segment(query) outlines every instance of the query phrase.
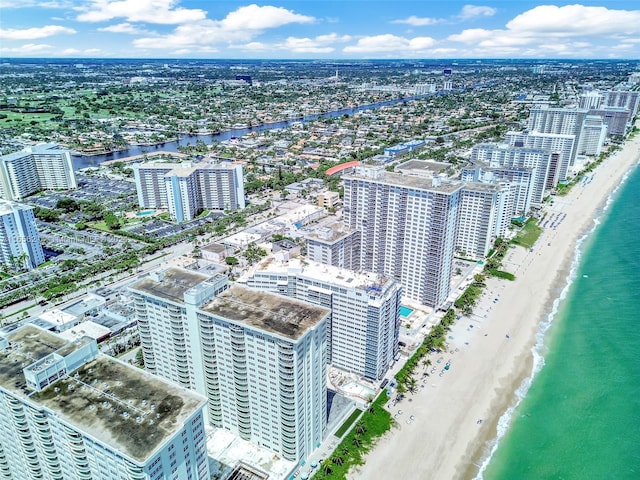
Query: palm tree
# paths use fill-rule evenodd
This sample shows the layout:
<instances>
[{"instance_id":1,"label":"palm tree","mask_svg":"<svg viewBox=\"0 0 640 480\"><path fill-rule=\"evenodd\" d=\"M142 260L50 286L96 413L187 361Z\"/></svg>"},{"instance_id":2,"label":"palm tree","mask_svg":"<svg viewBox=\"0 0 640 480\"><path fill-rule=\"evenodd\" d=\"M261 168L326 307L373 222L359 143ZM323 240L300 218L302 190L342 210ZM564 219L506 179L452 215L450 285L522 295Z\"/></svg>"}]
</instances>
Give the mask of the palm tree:
<instances>
[{"instance_id":1,"label":"palm tree","mask_svg":"<svg viewBox=\"0 0 640 480\"><path fill-rule=\"evenodd\" d=\"M356 426L355 430L357 434L362 435L366 432L366 428L363 422L362 423L361 421L357 423Z\"/></svg>"},{"instance_id":2,"label":"palm tree","mask_svg":"<svg viewBox=\"0 0 640 480\"><path fill-rule=\"evenodd\" d=\"M358 437L354 436L352 440L352 442L354 445L354 446L358 448L362 446L362 442L361 441Z\"/></svg>"},{"instance_id":3,"label":"palm tree","mask_svg":"<svg viewBox=\"0 0 640 480\"><path fill-rule=\"evenodd\" d=\"M409 377L407 380L407 389L410 393L414 394L417 390L417 380L413 377Z\"/></svg>"},{"instance_id":4,"label":"palm tree","mask_svg":"<svg viewBox=\"0 0 640 480\"><path fill-rule=\"evenodd\" d=\"M430 366L432 365L432 361L428 358L425 357L422 361L422 364L425 368L426 369Z\"/></svg>"},{"instance_id":5,"label":"palm tree","mask_svg":"<svg viewBox=\"0 0 640 480\"><path fill-rule=\"evenodd\" d=\"M331 459L331 462L336 465L340 466L344 464L344 459L342 456L338 455L337 456L333 456Z\"/></svg>"}]
</instances>

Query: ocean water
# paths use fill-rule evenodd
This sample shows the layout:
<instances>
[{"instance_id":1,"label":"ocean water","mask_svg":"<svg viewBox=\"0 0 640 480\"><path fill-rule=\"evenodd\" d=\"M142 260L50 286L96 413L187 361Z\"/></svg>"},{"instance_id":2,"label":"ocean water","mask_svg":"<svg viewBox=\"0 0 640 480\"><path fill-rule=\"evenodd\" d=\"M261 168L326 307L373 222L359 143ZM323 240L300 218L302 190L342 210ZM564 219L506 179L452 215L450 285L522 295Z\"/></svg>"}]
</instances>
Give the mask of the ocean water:
<instances>
[{"instance_id":1,"label":"ocean water","mask_svg":"<svg viewBox=\"0 0 640 480\"><path fill-rule=\"evenodd\" d=\"M612 197L612 202L598 220L596 228L582 241L578 249L571 282L565 290L566 297L559 302L557 311L545 332L538 352L544 359L544 365L534 378L523 399L509 414L511 422L479 478L486 480L571 479L640 479L640 168L635 168Z\"/></svg>"}]
</instances>

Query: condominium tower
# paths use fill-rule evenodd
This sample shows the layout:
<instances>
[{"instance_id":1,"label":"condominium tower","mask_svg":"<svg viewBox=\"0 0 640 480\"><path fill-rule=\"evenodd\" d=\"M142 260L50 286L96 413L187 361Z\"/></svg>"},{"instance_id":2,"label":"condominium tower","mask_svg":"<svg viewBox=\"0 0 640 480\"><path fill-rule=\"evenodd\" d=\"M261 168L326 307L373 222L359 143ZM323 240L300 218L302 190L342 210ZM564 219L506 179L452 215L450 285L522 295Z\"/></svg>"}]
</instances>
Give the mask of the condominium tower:
<instances>
[{"instance_id":1,"label":"condominium tower","mask_svg":"<svg viewBox=\"0 0 640 480\"><path fill-rule=\"evenodd\" d=\"M404 294L407 298L428 306L441 306L448 298L455 243L458 209L462 183L444 182L439 178L424 178L387 172L382 169L373 169L358 167L354 175L344 176L345 189L344 202L344 222L349 229L361 231L360 269L377 272L400 281Z\"/></svg>"},{"instance_id":2,"label":"condominium tower","mask_svg":"<svg viewBox=\"0 0 640 480\"><path fill-rule=\"evenodd\" d=\"M95 340L86 337L70 342L36 326L25 325L0 338L0 476L4 479L111 480L210 479L203 416L205 398L99 353Z\"/></svg>"},{"instance_id":3,"label":"condominium tower","mask_svg":"<svg viewBox=\"0 0 640 480\"><path fill-rule=\"evenodd\" d=\"M397 352L400 323L399 311L402 289L399 283L378 273L358 272L315 262L292 259L285 263L280 263L267 259L259 264L247 277L238 280L252 288L278 293L330 309L328 362L333 366L372 380L382 379L391 365Z\"/></svg>"},{"instance_id":4,"label":"condominium tower","mask_svg":"<svg viewBox=\"0 0 640 480\"><path fill-rule=\"evenodd\" d=\"M55 144L41 144L33 147L28 147L21 151L0 157L0 197L9 200L20 200L42 190L65 190L78 188L74 173L69 151L61 149Z\"/></svg>"},{"instance_id":5,"label":"condominium tower","mask_svg":"<svg viewBox=\"0 0 640 480\"><path fill-rule=\"evenodd\" d=\"M44 255L36 225L32 207L18 203L0 200L0 263L22 268L34 268L45 261Z\"/></svg>"},{"instance_id":6,"label":"condominium tower","mask_svg":"<svg viewBox=\"0 0 640 480\"><path fill-rule=\"evenodd\" d=\"M250 441L280 454L287 460L297 461L306 457L323 437L326 424L326 354L329 311L307 303L267 292L254 291L240 286L229 287L226 277L217 274L211 277L179 268L171 268L153 273L130 287L135 303L145 366L158 375L175 380L208 397L207 411L208 421L215 426L227 429Z\"/></svg>"},{"instance_id":7,"label":"condominium tower","mask_svg":"<svg viewBox=\"0 0 640 480\"><path fill-rule=\"evenodd\" d=\"M245 208L244 182L241 165L226 163L211 164L207 163L194 164L186 162L181 164L159 163L149 163L135 164L133 168L139 204L141 208L168 208L171 217L178 222L191 220L204 210L233 210Z\"/></svg>"}]
</instances>

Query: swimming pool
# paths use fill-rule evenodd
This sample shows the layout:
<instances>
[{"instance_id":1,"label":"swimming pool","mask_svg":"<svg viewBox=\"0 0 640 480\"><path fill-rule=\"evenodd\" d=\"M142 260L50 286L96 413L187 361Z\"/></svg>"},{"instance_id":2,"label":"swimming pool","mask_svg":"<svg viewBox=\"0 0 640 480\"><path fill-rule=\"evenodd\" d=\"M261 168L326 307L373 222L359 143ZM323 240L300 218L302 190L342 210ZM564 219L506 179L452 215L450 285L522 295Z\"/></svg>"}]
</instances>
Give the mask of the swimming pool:
<instances>
[{"instance_id":1,"label":"swimming pool","mask_svg":"<svg viewBox=\"0 0 640 480\"><path fill-rule=\"evenodd\" d=\"M399 312L400 316L407 318L408 317L413 313L414 309L404 306L400 306Z\"/></svg>"},{"instance_id":2,"label":"swimming pool","mask_svg":"<svg viewBox=\"0 0 640 480\"><path fill-rule=\"evenodd\" d=\"M154 214L154 210L144 210L137 213L136 212L136 217L142 217L152 215Z\"/></svg>"}]
</instances>

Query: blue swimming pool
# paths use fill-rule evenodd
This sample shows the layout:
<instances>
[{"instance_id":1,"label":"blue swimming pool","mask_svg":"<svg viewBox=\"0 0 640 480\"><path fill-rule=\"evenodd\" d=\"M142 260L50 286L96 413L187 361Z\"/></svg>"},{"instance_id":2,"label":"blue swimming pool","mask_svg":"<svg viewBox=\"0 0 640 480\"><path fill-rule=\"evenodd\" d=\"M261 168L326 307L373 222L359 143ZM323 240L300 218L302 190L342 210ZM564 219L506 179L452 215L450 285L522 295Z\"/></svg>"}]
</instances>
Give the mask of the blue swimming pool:
<instances>
[{"instance_id":1,"label":"blue swimming pool","mask_svg":"<svg viewBox=\"0 0 640 480\"><path fill-rule=\"evenodd\" d=\"M154 212L154 210L144 210L137 213L136 214L137 217L142 217L152 215Z\"/></svg>"},{"instance_id":2,"label":"blue swimming pool","mask_svg":"<svg viewBox=\"0 0 640 480\"><path fill-rule=\"evenodd\" d=\"M408 317L413 313L414 309L404 306L400 306L399 314L403 317Z\"/></svg>"}]
</instances>

